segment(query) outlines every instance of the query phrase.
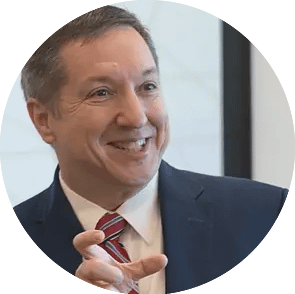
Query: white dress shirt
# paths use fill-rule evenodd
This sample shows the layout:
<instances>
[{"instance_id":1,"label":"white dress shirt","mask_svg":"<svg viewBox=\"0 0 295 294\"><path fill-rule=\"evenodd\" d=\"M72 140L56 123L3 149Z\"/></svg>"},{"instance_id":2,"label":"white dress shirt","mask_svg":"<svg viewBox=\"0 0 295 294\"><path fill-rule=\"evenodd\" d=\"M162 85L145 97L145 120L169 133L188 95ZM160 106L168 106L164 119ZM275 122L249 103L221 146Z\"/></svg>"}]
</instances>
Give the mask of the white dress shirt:
<instances>
[{"instance_id":1,"label":"white dress shirt","mask_svg":"<svg viewBox=\"0 0 295 294\"><path fill-rule=\"evenodd\" d=\"M163 253L163 240L160 210L158 199L158 173L144 189L121 205L116 212L122 216L129 224L125 229L120 237L120 241L126 249L131 260L132 261L145 256L156 253ZM59 172L59 177L61 186L73 209L78 219L85 230L94 229L98 221L105 213L110 212L80 196L69 188L62 178ZM153 275L147 277L139 281L139 289L141 294L165 294L165 270L161 271Z\"/></svg>"}]
</instances>

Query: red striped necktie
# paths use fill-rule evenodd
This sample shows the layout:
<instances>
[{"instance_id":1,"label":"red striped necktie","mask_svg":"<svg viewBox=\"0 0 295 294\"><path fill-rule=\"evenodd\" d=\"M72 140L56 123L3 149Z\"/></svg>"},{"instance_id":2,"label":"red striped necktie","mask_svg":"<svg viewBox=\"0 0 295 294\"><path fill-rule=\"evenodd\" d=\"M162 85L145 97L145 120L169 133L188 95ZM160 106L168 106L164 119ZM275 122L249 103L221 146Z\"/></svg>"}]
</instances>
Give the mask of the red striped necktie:
<instances>
[{"instance_id":1,"label":"red striped necktie","mask_svg":"<svg viewBox=\"0 0 295 294\"><path fill-rule=\"evenodd\" d=\"M105 236L105 240L98 246L100 246L117 261L121 263L127 263L131 261L126 250L123 245L119 242L119 238L127 224L127 221L117 213L106 213L98 222L95 229L104 231ZM128 294L138 294L139 292L137 283L134 288Z\"/></svg>"}]
</instances>

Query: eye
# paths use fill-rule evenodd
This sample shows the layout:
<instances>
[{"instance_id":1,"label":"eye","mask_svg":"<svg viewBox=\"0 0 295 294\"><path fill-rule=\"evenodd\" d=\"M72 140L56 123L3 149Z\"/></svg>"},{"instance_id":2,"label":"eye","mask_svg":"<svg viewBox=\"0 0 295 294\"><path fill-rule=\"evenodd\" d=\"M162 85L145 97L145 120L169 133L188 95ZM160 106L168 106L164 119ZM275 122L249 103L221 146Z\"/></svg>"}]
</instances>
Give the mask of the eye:
<instances>
[{"instance_id":1,"label":"eye","mask_svg":"<svg viewBox=\"0 0 295 294\"><path fill-rule=\"evenodd\" d=\"M156 89L157 89L157 87L155 83L150 82L143 85L143 90L146 91L152 91Z\"/></svg>"},{"instance_id":2,"label":"eye","mask_svg":"<svg viewBox=\"0 0 295 294\"><path fill-rule=\"evenodd\" d=\"M109 98L112 94L107 88L100 88L102 89L97 89L91 92L87 95L88 98L92 98L102 100Z\"/></svg>"}]
</instances>

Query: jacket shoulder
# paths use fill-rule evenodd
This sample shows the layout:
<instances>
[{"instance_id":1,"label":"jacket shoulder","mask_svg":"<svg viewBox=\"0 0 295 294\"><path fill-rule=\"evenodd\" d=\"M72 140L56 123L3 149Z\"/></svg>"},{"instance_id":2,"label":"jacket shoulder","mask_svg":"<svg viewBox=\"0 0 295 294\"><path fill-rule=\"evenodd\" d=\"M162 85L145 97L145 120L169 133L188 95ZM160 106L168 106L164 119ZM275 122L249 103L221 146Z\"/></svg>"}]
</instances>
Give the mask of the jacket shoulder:
<instances>
[{"instance_id":1,"label":"jacket shoulder","mask_svg":"<svg viewBox=\"0 0 295 294\"><path fill-rule=\"evenodd\" d=\"M269 184L256 181L251 179L241 178L226 176L216 176L196 173L184 170L178 170L184 176L193 181L199 181L205 184L209 184L214 186L221 187L228 190L236 189L251 190L256 189L260 190L275 191L281 191L283 188Z\"/></svg>"},{"instance_id":2,"label":"jacket shoulder","mask_svg":"<svg viewBox=\"0 0 295 294\"><path fill-rule=\"evenodd\" d=\"M17 205L13 208L16 215L23 226L27 223L38 220L38 219L42 218L43 210L44 207L48 207L49 204L50 206L51 200L49 196L50 187L29 199Z\"/></svg>"},{"instance_id":3,"label":"jacket shoulder","mask_svg":"<svg viewBox=\"0 0 295 294\"><path fill-rule=\"evenodd\" d=\"M216 176L201 174L183 170L179 170L179 172L192 181L198 181L209 187L209 186L213 189L217 188L223 190L227 192L235 192L239 191L244 192L242 191L254 193L257 192L261 193L266 192L273 194L282 193L286 193L289 191L283 188L268 184L249 179L232 177L226 176Z\"/></svg>"},{"instance_id":4,"label":"jacket shoulder","mask_svg":"<svg viewBox=\"0 0 295 294\"><path fill-rule=\"evenodd\" d=\"M262 206L266 207L271 206L278 207L278 213L279 213L287 197L288 190L268 184L248 179L223 176L215 176L197 173L189 171L177 169L165 163L164 168L166 172L171 178L173 182L183 183L187 186L190 186L192 191L201 186L204 190L202 197L210 197L213 202L223 203L223 202L236 207L242 206L246 209L248 205L249 210L253 206L257 207Z\"/></svg>"}]
</instances>

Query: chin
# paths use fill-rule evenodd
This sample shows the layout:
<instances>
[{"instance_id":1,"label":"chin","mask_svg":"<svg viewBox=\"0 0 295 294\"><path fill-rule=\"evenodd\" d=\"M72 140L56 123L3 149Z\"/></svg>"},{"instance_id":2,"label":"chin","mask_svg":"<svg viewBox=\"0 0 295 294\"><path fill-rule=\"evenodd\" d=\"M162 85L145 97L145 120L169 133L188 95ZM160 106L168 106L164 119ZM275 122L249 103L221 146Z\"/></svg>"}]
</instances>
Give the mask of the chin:
<instances>
[{"instance_id":1,"label":"chin","mask_svg":"<svg viewBox=\"0 0 295 294\"><path fill-rule=\"evenodd\" d=\"M157 172L158 170L159 164L157 164L150 167L138 166L134 168L123 167L119 168L115 174L113 174L118 181L124 185L132 187L143 187L147 185Z\"/></svg>"}]
</instances>

